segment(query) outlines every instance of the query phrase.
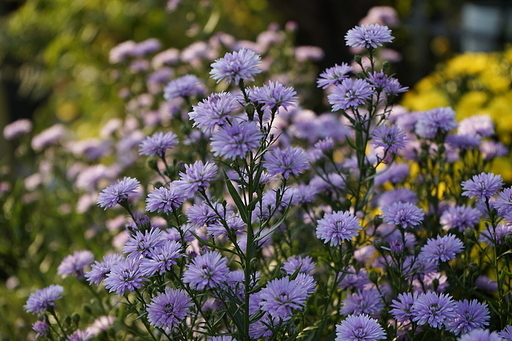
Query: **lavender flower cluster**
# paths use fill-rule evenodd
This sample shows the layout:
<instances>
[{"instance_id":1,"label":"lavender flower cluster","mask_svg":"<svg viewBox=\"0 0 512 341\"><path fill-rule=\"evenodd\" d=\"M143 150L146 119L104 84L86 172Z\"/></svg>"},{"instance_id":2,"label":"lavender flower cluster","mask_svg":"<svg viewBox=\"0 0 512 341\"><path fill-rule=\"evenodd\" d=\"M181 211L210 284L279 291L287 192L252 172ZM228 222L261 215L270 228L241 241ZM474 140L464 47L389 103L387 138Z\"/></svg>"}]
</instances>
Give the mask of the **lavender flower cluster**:
<instances>
[{"instance_id":1,"label":"lavender flower cluster","mask_svg":"<svg viewBox=\"0 0 512 341\"><path fill-rule=\"evenodd\" d=\"M510 259L512 208L512 188L506 188L500 176L487 172L491 161L503 153L504 146L494 140L494 126L486 115L456 121L455 112L449 107L411 113L394 104L399 94L408 90L384 69L376 70L375 50L394 40L388 27L377 24L357 26L346 34L346 44L370 58L370 66L338 64L321 73L316 85L325 90L330 111L319 115L301 107L299 92L277 77L257 86L265 61L256 50L240 45L210 63L211 84L217 91L208 93L208 81L191 74L176 77L154 88L155 73L148 76L148 87L161 94L168 116L148 125L147 135L136 129L137 118L111 123L102 130L106 137L117 131L131 132L118 143L118 164L90 166L76 175L76 186L87 192L90 185L124 175L119 164L136 162L125 153L135 150L147 159L148 168L139 179L127 175L83 200L93 201L108 214L120 216L125 228L112 240L118 249L100 256L82 250L64 258L57 272L63 277L74 276L94 293L101 316L85 329L62 324L56 300L65 298L65 288L55 284L31 294L24 308L40 317L32 327L39 337L49 339L88 340L108 334L127 339L137 336L149 340L344 340L353 341L394 340L512 340L512 321ZM140 45L126 43L112 51L111 62L119 63L132 56L131 68L145 64L139 58L160 48L153 40ZM179 52L167 50L153 58L153 64L174 64ZM85 153L98 158L107 139ZM144 96L130 98L128 108L135 109L134 98L140 103ZM148 123L151 109L137 120ZM188 63L200 64L205 60L191 57ZM182 50L181 59L193 53Z\"/></svg>"}]
</instances>

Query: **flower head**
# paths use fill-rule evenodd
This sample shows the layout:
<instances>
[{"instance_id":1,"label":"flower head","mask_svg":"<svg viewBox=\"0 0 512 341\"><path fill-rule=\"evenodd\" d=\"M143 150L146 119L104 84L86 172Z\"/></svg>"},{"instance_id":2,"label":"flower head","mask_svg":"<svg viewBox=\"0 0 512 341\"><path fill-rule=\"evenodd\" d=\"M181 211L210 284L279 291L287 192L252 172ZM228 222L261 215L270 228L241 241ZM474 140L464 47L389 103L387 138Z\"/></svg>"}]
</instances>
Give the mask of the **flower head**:
<instances>
[{"instance_id":1,"label":"flower head","mask_svg":"<svg viewBox=\"0 0 512 341\"><path fill-rule=\"evenodd\" d=\"M171 213L175 211L179 208L186 198L183 192L177 188L173 186L170 188L162 187L156 188L148 194L146 201L146 211L151 212L162 212L166 214Z\"/></svg>"},{"instance_id":2,"label":"flower head","mask_svg":"<svg viewBox=\"0 0 512 341\"><path fill-rule=\"evenodd\" d=\"M396 320L400 322L407 322L411 320L414 316L411 310L414 303L418 297L418 293L400 293L394 301L393 299L391 306L393 309L390 310L391 313Z\"/></svg>"},{"instance_id":3,"label":"flower head","mask_svg":"<svg viewBox=\"0 0 512 341\"><path fill-rule=\"evenodd\" d=\"M332 111L344 110L351 108L356 108L365 103L370 99L373 93L369 83L364 80L347 78L341 81L340 85L335 85L328 97L328 101L332 106Z\"/></svg>"},{"instance_id":4,"label":"flower head","mask_svg":"<svg viewBox=\"0 0 512 341\"><path fill-rule=\"evenodd\" d=\"M496 199L492 202L492 206L497 210L499 215L503 218L508 221L512 221L512 187L508 187L501 191Z\"/></svg>"},{"instance_id":5,"label":"flower head","mask_svg":"<svg viewBox=\"0 0 512 341\"><path fill-rule=\"evenodd\" d=\"M32 121L28 119L20 119L16 121L6 125L3 131L3 135L6 140L12 140L17 137L21 135L29 133L32 129L33 127Z\"/></svg>"},{"instance_id":6,"label":"flower head","mask_svg":"<svg viewBox=\"0 0 512 341\"><path fill-rule=\"evenodd\" d=\"M260 56L256 54L253 50L243 48L231 53L227 53L224 57L216 60L211 64L212 68L210 72L211 77L218 82L224 79L228 83L234 82L237 84L242 80L247 80L254 81L254 76L262 71L262 70L257 67L260 61Z\"/></svg>"},{"instance_id":7,"label":"flower head","mask_svg":"<svg viewBox=\"0 0 512 341\"><path fill-rule=\"evenodd\" d=\"M213 131L218 126L224 126L234 110L240 106L237 101L235 96L230 93L224 92L219 93L213 93L201 102L193 106L193 111L189 113L190 119L194 121L194 126L205 132Z\"/></svg>"},{"instance_id":8,"label":"flower head","mask_svg":"<svg viewBox=\"0 0 512 341\"><path fill-rule=\"evenodd\" d=\"M175 79L171 81L165 86L164 91L164 99L168 101L180 97L187 97L192 96L198 94L202 94L204 91L203 85L197 76L193 75L186 75L179 78Z\"/></svg>"},{"instance_id":9,"label":"flower head","mask_svg":"<svg viewBox=\"0 0 512 341\"><path fill-rule=\"evenodd\" d=\"M447 209L443 212L440 218L440 223L444 230L456 229L462 232L465 228L472 227L478 223L480 219L481 215L480 211L478 209L467 206L455 206Z\"/></svg>"},{"instance_id":10,"label":"flower head","mask_svg":"<svg viewBox=\"0 0 512 341\"><path fill-rule=\"evenodd\" d=\"M386 125L381 125L374 129L371 135L372 137L371 143L375 146L384 148L384 150L394 154L405 147L407 139L405 133L399 128L395 125L390 126Z\"/></svg>"},{"instance_id":11,"label":"flower head","mask_svg":"<svg viewBox=\"0 0 512 341\"><path fill-rule=\"evenodd\" d=\"M268 112L276 110L280 107L284 108L286 111L288 107L294 106L297 101L296 92L292 87L284 87L284 85L278 82L269 81L269 85L264 85L261 87L256 87L252 88L249 94L250 100L258 104L262 105L262 109Z\"/></svg>"},{"instance_id":12,"label":"flower head","mask_svg":"<svg viewBox=\"0 0 512 341\"><path fill-rule=\"evenodd\" d=\"M126 242L123 248L123 252L128 254L128 258L140 259L138 258L149 256L152 250L163 245L164 241L163 236L163 232L160 228L152 227L151 229L144 231L138 230L133 233Z\"/></svg>"},{"instance_id":13,"label":"flower head","mask_svg":"<svg viewBox=\"0 0 512 341\"><path fill-rule=\"evenodd\" d=\"M260 141L262 134L255 122L251 121L242 121L240 122L236 122L232 125L227 125L220 129L212 135L211 141L211 148L215 156L233 160L239 158L244 158L248 152L256 148L260 145Z\"/></svg>"},{"instance_id":14,"label":"flower head","mask_svg":"<svg viewBox=\"0 0 512 341\"><path fill-rule=\"evenodd\" d=\"M289 275L294 274L297 270L301 273L311 274L315 267L315 264L310 256L303 257L299 256L293 256L288 258L286 262L283 264L282 269Z\"/></svg>"},{"instance_id":15,"label":"flower head","mask_svg":"<svg viewBox=\"0 0 512 341\"><path fill-rule=\"evenodd\" d=\"M413 315L413 320L419 325L423 325L427 324L433 328L441 328L457 316L456 312L457 306L456 302L447 294L432 292L428 292L426 293L421 293L411 307L411 311Z\"/></svg>"},{"instance_id":16,"label":"flower head","mask_svg":"<svg viewBox=\"0 0 512 341\"><path fill-rule=\"evenodd\" d=\"M106 188L100 193L97 201L99 206L104 208L105 210L114 206L119 203L125 202L128 198L130 194L134 194L139 186L138 180L129 177L124 177L122 180L118 180L117 183Z\"/></svg>"},{"instance_id":17,"label":"flower head","mask_svg":"<svg viewBox=\"0 0 512 341\"><path fill-rule=\"evenodd\" d=\"M170 149L178 144L177 135L171 132L167 132L165 135L163 132L158 132L147 138L140 143L140 147L139 154L142 155L155 156L164 157L166 150Z\"/></svg>"},{"instance_id":18,"label":"flower head","mask_svg":"<svg viewBox=\"0 0 512 341\"><path fill-rule=\"evenodd\" d=\"M486 303L480 303L476 299L472 300L457 301L456 318L450 321L446 328L457 335L469 333L471 330L483 328L489 325L489 319L490 319L488 307Z\"/></svg>"},{"instance_id":19,"label":"flower head","mask_svg":"<svg viewBox=\"0 0 512 341\"><path fill-rule=\"evenodd\" d=\"M438 236L436 239L432 238L428 239L427 243L421 249L420 254L420 258L430 259L436 262L444 262L455 259L457 254L461 252L464 247L462 241L453 235L449 234L444 236Z\"/></svg>"},{"instance_id":20,"label":"flower head","mask_svg":"<svg viewBox=\"0 0 512 341\"><path fill-rule=\"evenodd\" d=\"M385 43L389 43L394 39L391 34L391 30L386 26L376 24L368 25L357 26L349 30L345 36L346 45L354 48L358 47L371 48L375 48L381 46Z\"/></svg>"},{"instance_id":21,"label":"flower head","mask_svg":"<svg viewBox=\"0 0 512 341\"><path fill-rule=\"evenodd\" d=\"M180 243L176 241L166 241L164 244L150 251L150 253L147 258L142 258L140 267L145 276L151 276L157 273L162 274L167 271L171 270L172 266L176 264L176 259L182 256L181 249L182 251L182 247Z\"/></svg>"},{"instance_id":22,"label":"flower head","mask_svg":"<svg viewBox=\"0 0 512 341\"><path fill-rule=\"evenodd\" d=\"M350 315L338 325L336 325L336 337L335 341L372 341L385 339L386 335L384 329L380 325L377 320L370 317L367 315L364 314L360 315Z\"/></svg>"},{"instance_id":23,"label":"flower head","mask_svg":"<svg viewBox=\"0 0 512 341\"><path fill-rule=\"evenodd\" d=\"M210 162L203 163L200 159L192 164L185 164L185 172L180 172L180 181L174 182L180 190L184 192L184 195L188 197L192 196L196 192L201 190L203 191L210 187L210 182L214 181L217 177L218 173L218 168L214 163Z\"/></svg>"},{"instance_id":24,"label":"flower head","mask_svg":"<svg viewBox=\"0 0 512 341\"><path fill-rule=\"evenodd\" d=\"M468 333L461 336L457 341L503 341L503 340L498 333L494 332L490 332L489 330L485 329L473 329L472 331Z\"/></svg>"},{"instance_id":25,"label":"flower head","mask_svg":"<svg viewBox=\"0 0 512 341\"><path fill-rule=\"evenodd\" d=\"M95 261L91 266L91 270L85 274L87 281L93 284L100 284L101 281L104 280L114 265L118 263L124 259L122 255L118 254L110 254L103 257L103 261L101 262Z\"/></svg>"},{"instance_id":26,"label":"flower head","mask_svg":"<svg viewBox=\"0 0 512 341\"><path fill-rule=\"evenodd\" d=\"M229 269L227 265L227 259L217 252L210 251L205 253L206 254L196 256L185 272L183 277L183 281L190 284L193 289L202 290L206 288L214 288L219 286L227 280L227 276L229 272Z\"/></svg>"},{"instance_id":27,"label":"flower head","mask_svg":"<svg viewBox=\"0 0 512 341\"><path fill-rule=\"evenodd\" d=\"M83 251L78 251L64 258L61 263L57 269L57 273L63 277L73 275L80 279L84 278L84 268L89 265L94 261L94 255L88 249Z\"/></svg>"},{"instance_id":28,"label":"flower head","mask_svg":"<svg viewBox=\"0 0 512 341\"><path fill-rule=\"evenodd\" d=\"M482 201L490 198L498 193L501 189L503 185L503 181L501 176L490 173L482 173L472 177L471 179L462 182L462 188L463 190L462 195Z\"/></svg>"},{"instance_id":29,"label":"flower head","mask_svg":"<svg viewBox=\"0 0 512 341\"><path fill-rule=\"evenodd\" d=\"M295 282L295 280L291 280L287 277L275 279L268 283L266 287L260 291L260 297L261 300L260 305L262 310L269 313L274 318L286 321L292 316L292 309L302 309L305 305L306 300L308 295L306 290Z\"/></svg>"},{"instance_id":30,"label":"flower head","mask_svg":"<svg viewBox=\"0 0 512 341\"><path fill-rule=\"evenodd\" d=\"M56 306L55 301L61 298L64 290L63 286L57 285L51 285L45 288L36 290L36 292L30 294L28 299L24 307L27 312L32 313L38 313L46 311Z\"/></svg>"},{"instance_id":31,"label":"flower head","mask_svg":"<svg viewBox=\"0 0 512 341\"><path fill-rule=\"evenodd\" d=\"M144 277L140 267L140 259L127 258L122 260L118 263L112 266L111 271L106 276L104 280L105 288L109 290L110 293L114 292L120 296L124 295L127 291L132 292L143 286L143 282L148 280Z\"/></svg>"},{"instance_id":32,"label":"flower head","mask_svg":"<svg viewBox=\"0 0 512 341\"><path fill-rule=\"evenodd\" d=\"M384 206L382 209L383 214L382 215L383 219L386 223L400 226L405 229L406 228L412 228L420 224L423 220L424 212L419 208L413 204L409 203L396 202L388 206Z\"/></svg>"},{"instance_id":33,"label":"flower head","mask_svg":"<svg viewBox=\"0 0 512 341\"><path fill-rule=\"evenodd\" d=\"M455 117L455 113L453 109L449 107L440 107L422 113L418 116L415 128L416 133L422 138L431 139L435 138L438 133L446 134L457 127L457 123Z\"/></svg>"},{"instance_id":34,"label":"flower head","mask_svg":"<svg viewBox=\"0 0 512 341\"><path fill-rule=\"evenodd\" d=\"M337 85L341 83L341 81L349 77L349 73L353 71L353 68L346 63L342 63L341 65L337 65L337 64L333 67L327 69L321 73L317 81L318 87L325 89L332 85Z\"/></svg>"},{"instance_id":35,"label":"flower head","mask_svg":"<svg viewBox=\"0 0 512 341\"><path fill-rule=\"evenodd\" d=\"M373 317L379 317L380 311L384 308L384 304L381 295L377 289L364 289L362 290L357 290L356 292L347 294L346 298L343 302L343 304L340 310L340 314L344 315L357 314L367 314Z\"/></svg>"},{"instance_id":36,"label":"flower head","mask_svg":"<svg viewBox=\"0 0 512 341\"><path fill-rule=\"evenodd\" d=\"M166 288L164 292L159 294L152 299L151 303L147 306L148 318L151 325L168 331L171 330L179 324L186 316L192 305L191 300L184 290Z\"/></svg>"},{"instance_id":37,"label":"flower head","mask_svg":"<svg viewBox=\"0 0 512 341\"><path fill-rule=\"evenodd\" d=\"M341 244L343 240L350 240L358 235L358 233L361 229L360 223L354 215L347 211L343 212L339 211L336 212L325 214L323 218L319 220L316 230L317 238L324 240L325 244L329 242L331 246L337 246Z\"/></svg>"},{"instance_id":38,"label":"flower head","mask_svg":"<svg viewBox=\"0 0 512 341\"><path fill-rule=\"evenodd\" d=\"M309 167L307 155L302 148L289 146L284 149L275 148L266 154L264 165L268 171L269 175L273 176L280 174L287 180L292 175L298 176L298 175Z\"/></svg>"}]
</instances>

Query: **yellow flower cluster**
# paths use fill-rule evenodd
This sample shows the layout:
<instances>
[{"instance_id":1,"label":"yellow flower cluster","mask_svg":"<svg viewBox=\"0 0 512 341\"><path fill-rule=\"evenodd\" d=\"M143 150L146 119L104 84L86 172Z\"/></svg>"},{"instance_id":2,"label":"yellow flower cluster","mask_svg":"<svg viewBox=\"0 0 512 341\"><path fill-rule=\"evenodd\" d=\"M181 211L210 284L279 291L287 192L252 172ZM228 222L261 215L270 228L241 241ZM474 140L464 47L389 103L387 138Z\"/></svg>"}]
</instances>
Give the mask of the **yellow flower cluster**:
<instances>
[{"instance_id":1,"label":"yellow flower cluster","mask_svg":"<svg viewBox=\"0 0 512 341\"><path fill-rule=\"evenodd\" d=\"M465 53L437 66L436 70L428 76L418 82L415 87L404 96L402 105L413 111L422 111L441 106L450 106L456 111L458 120L478 114L489 114L496 124L496 131L501 141L510 149L512 145L512 45L502 52L493 52L487 53L481 52ZM495 161L494 168L500 167L499 171L503 172L507 169L512 169L511 161L503 159ZM505 176L511 181L512 173Z\"/></svg>"}]
</instances>

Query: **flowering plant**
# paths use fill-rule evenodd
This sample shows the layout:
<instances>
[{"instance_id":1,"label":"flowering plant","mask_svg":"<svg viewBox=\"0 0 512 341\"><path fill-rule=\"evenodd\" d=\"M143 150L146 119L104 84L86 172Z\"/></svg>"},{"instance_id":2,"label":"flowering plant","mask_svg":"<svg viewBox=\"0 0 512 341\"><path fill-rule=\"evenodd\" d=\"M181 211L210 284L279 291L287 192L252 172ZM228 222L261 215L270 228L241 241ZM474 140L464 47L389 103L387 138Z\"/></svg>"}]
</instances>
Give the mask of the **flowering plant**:
<instances>
[{"instance_id":1,"label":"flowering plant","mask_svg":"<svg viewBox=\"0 0 512 341\"><path fill-rule=\"evenodd\" d=\"M97 318L85 328L77 314L67 319L59 313L58 299L66 300L64 287L54 284L30 294L24 309L39 316L33 327L40 338L76 340L103 339L180 340L423 340L512 340L509 263L511 188L505 188L501 176L487 172L491 161L499 154L499 145L490 138L495 131L489 116L480 116L457 123L450 106L412 113L393 105L398 95L408 90L374 63L376 49L393 40L390 29L381 25L362 25L350 30L346 36L348 46L362 48L370 63L358 72L346 64L332 66L320 75L317 85L326 90L331 112L318 115L302 108L297 91L276 78L258 84L262 72L262 57L252 49L239 47L212 62L210 73L213 83L191 74L176 77L161 88L169 122L163 130L157 124L147 125L153 130L135 144L141 156L149 158L147 171L136 179L129 174L105 187L97 197L97 205L107 211L123 210L129 221L115 240L120 249L94 256L90 251L78 251L63 259L57 271L61 276L75 277L89 289L93 298L84 311ZM130 160L127 155L117 155L118 160Z\"/></svg>"}]
</instances>

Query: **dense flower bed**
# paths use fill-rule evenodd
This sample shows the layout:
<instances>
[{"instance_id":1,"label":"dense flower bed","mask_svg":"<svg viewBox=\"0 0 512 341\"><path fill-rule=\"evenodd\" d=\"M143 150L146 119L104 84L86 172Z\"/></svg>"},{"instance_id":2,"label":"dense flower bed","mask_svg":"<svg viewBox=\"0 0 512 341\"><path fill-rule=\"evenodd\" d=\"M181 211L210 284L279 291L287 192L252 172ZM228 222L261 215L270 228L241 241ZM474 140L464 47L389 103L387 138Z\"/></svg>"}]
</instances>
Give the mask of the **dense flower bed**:
<instances>
[{"instance_id":1,"label":"dense flower bed","mask_svg":"<svg viewBox=\"0 0 512 341\"><path fill-rule=\"evenodd\" d=\"M61 184L53 174L67 154L56 143L60 141L83 162L71 164L63 178L81 196L75 208L61 207L86 216L105 212L106 218L88 232L90 250L76 250L59 261L57 281L30 293L23 309L38 316L32 327L38 338L52 340L299 340L512 340L510 296L510 221L512 217L512 188L506 187L501 176L488 171L493 160L507 149L493 138L495 131L491 116L479 115L456 122L456 112L448 106L413 112L394 106L398 95L408 91L374 60L379 48L394 39L387 26L374 24L352 28L345 36L348 45L361 51L354 65L338 64L322 72L316 83L325 93L330 112L316 113L303 107L306 92L299 89L307 74L299 69L321 52L308 46L295 53L294 68L287 68L270 47L282 43L285 32L273 28L257 43L238 43L225 34L182 51L168 50L161 53L154 41L122 44L112 51L111 60L132 73L127 87L120 93L127 99L128 117L109 121L95 140L62 142L67 131L59 124L31 138L32 149L46 154L39 171L24 185L57 190ZM65 277L89 291L82 308L68 301ZM30 122L22 121L7 127L3 134L10 139L23 138L30 130ZM24 200L44 200L35 194ZM360 61L368 56L368 66Z\"/></svg>"}]
</instances>

